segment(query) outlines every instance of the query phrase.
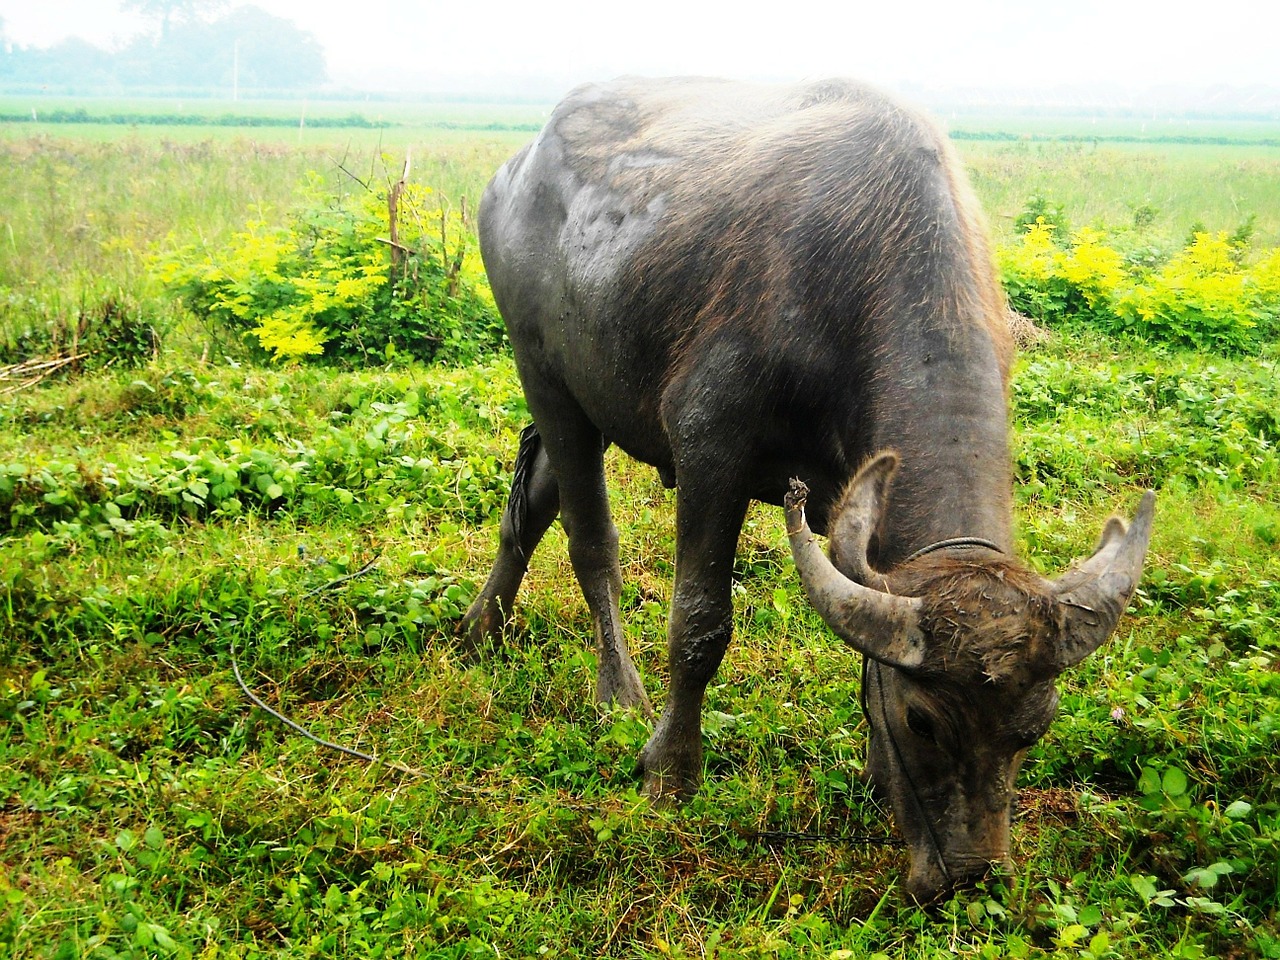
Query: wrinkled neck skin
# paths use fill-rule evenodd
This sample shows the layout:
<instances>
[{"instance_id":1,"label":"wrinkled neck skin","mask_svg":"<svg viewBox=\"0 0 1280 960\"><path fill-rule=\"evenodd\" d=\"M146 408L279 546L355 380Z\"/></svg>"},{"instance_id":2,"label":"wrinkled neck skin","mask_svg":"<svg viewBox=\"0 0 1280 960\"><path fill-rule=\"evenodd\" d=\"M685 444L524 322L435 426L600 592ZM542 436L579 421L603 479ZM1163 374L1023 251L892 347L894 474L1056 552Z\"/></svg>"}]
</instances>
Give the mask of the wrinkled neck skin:
<instances>
[{"instance_id":1,"label":"wrinkled neck skin","mask_svg":"<svg viewBox=\"0 0 1280 960\"><path fill-rule=\"evenodd\" d=\"M915 552L934 543L957 537L983 538L994 543L1007 555L1012 553L1012 483L1003 364L984 326L974 321L963 324L964 336L955 335L945 315L917 325L904 325L896 343L875 373L882 387L872 392L872 453L888 449L897 450L901 461L867 557L873 567L886 572Z\"/></svg>"}]
</instances>

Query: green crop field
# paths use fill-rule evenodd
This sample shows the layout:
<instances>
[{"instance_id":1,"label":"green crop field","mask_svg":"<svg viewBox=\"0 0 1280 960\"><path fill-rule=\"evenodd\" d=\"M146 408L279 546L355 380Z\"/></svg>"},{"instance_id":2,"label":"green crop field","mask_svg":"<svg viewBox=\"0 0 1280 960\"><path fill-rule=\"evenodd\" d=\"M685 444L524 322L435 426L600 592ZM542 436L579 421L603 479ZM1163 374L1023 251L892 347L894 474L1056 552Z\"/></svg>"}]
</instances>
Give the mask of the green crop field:
<instances>
[{"instance_id":1,"label":"green crop field","mask_svg":"<svg viewBox=\"0 0 1280 960\"><path fill-rule=\"evenodd\" d=\"M1014 873L924 910L901 894L907 863L890 818L859 780L865 746L857 658L830 634L802 597L778 509L752 508L735 563L735 641L706 699L706 783L685 808L654 808L639 795L633 765L650 727L639 715L592 703L591 624L556 527L540 547L518 603L518 629L501 649L468 655L453 638L456 622L488 570L525 408L510 358L501 350L462 366L429 365L390 350L372 367L338 360L272 364L252 332L292 261L270 258L292 242L340 261L323 230L338 222L344 244L366 229L348 201L382 210L408 155L424 209L469 207L541 107L308 105L308 115L394 117L400 127L265 127L18 121L0 127L0 644L0 957L669 957L1280 958L1280 390L1274 293L1280 292L1280 148L1263 145L957 140L994 227L1011 294L1045 306L1050 326L1022 349L1011 394L1019 553L1047 575L1089 550L1109 513L1132 513L1143 488L1158 490L1156 527L1143 585L1111 643L1061 680L1061 713L1025 763L1014 830ZM621 536L626 632L652 700L663 702L674 501L651 470L610 454L612 505ZM1016 222L1030 207L1106 237L1027 253ZM266 702L322 737L396 765L343 756L303 738L248 702L236 673ZM1217 273L1200 273L1209 245L1183 249L1195 226L1223 238ZM42 105L160 116L168 102ZM1130 321L1153 305L1182 314L1144 339ZM265 286L235 271L265 264L281 271ZM1060 286L1027 286L1041 263ZM289 119L297 105L274 105L258 115ZM1245 311L1224 327L1217 305ZM472 236L442 240L444 257Z\"/></svg>"}]
</instances>

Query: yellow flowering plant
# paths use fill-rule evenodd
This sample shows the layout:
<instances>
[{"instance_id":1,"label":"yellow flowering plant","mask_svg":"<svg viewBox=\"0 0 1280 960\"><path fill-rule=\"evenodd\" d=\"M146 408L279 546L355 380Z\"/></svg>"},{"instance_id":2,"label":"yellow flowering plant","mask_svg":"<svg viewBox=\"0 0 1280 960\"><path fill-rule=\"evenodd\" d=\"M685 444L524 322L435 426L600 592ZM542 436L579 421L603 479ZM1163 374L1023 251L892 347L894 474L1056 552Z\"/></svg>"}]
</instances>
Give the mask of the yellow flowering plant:
<instances>
[{"instance_id":1,"label":"yellow flowering plant","mask_svg":"<svg viewBox=\"0 0 1280 960\"><path fill-rule=\"evenodd\" d=\"M355 363L381 363L396 357L467 363L502 346L504 336L467 224L434 200L430 187L408 183L397 193L393 231L386 196L368 192L331 196L314 173L303 188L304 204L279 226L260 218L250 222L223 249L209 250L189 245L157 259L154 266L159 281L203 318L243 333L252 349L282 363L321 356Z\"/></svg>"},{"instance_id":2,"label":"yellow flowering plant","mask_svg":"<svg viewBox=\"0 0 1280 960\"><path fill-rule=\"evenodd\" d=\"M1082 322L1111 333L1134 335L1146 340L1231 354L1245 353L1280 335L1280 250L1272 250L1251 266L1241 266L1242 248L1226 233L1196 232L1186 246L1153 271L1129 263L1098 228L1076 230L1067 245L1058 244L1054 226L1039 217L1016 242L998 250L998 262L1011 307L1050 327Z\"/></svg>"}]
</instances>

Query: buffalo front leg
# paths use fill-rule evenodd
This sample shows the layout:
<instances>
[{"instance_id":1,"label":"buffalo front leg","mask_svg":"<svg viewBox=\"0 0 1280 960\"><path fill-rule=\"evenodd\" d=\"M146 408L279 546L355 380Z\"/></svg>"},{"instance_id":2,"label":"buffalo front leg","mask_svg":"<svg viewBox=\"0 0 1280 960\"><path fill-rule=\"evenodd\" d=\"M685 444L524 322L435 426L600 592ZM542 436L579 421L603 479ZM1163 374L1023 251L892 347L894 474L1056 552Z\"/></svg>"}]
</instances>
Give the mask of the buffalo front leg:
<instances>
[{"instance_id":1,"label":"buffalo front leg","mask_svg":"<svg viewBox=\"0 0 1280 960\"><path fill-rule=\"evenodd\" d=\"M646 793L652 798L684 800L696 792L701 781L703 762L701 710L706 688L716 673L730 641L732 629L731 574L737 541L748 501L724 495L723 489L696 490L682 480L677 497L676 575L668 629L669 685L667 699L657 724L639 759Z\"/></svg>"},{"instance_id":2,"label":"buffalo front leg","mask_svg":"<svg viewBox=\"0 0 1280 960\"><path fill-rule=\"evenodd\" d=\"M488 579L463 619L460 629L470 647L477 648L486 642L499 639L504 628L510 620L515 596L526 572L532 553L559 512L560 504L558 485L536 427L531 424L522 431L513 475L511 491L501 519L499 550Z\"/></svg>"}]
</instances>

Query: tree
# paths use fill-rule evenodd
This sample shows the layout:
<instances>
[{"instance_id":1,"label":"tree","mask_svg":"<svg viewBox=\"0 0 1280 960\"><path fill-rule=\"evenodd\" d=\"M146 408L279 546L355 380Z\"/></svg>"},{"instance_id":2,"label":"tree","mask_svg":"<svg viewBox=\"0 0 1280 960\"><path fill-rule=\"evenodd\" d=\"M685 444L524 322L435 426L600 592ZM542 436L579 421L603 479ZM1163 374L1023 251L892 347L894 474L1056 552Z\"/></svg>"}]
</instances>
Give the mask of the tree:
<instances>
[{"instance_id":1,"label":"tree","mask_svg":"<svg viewBox=\"0 0 1280 960\"><path fill-rule=\"evenodd\" d=\"M225 50L231 50L237 62L239 86L248 88L294 89L318 85L326 79L327 73L323 49L313 35L300 29L290 21L269 14L258 7L239 7L216 23Z\"/></svg>"},{"instance_id":2,"label":"tree","mask_svg":"<svg viewBox=\"0 0 1280 960\"><path fill-rule=\"evenodd\" d=\"M161 41L167 39L174 22L186 22L203 16L207 17L220 10L225 4L225 0L122 0L121 5L123 10L136 12L145 17L159 19L161 27Z\"/></svg>"},{"instance_id":3,"label":"tree","mask_svg":"<svg viewBox=\"0 0 1280 960\"><path fill-rule=\"evenodd\" d=\"M153 87L212 88L272 89L285 90L313 87L325 81L326 70L323 52L316 38L287 20L271 15L256 7L241 7L211 22L189 20L174 24L168 35L157 40L138 38L121 54L121 69L126 83Z\"/></svg>"},{"instance_id":4,"label":"tree","mask_svg":"<svg viewBox=\"0 0 1280 960\"><path fill-rule=\"evenodd\" d=\"M0 48L0 79L24 85L36 85L74 92L86 92L116 85L114 62L111 54L74 35L46 48L22 47Z\"/></svg>"}]
</instances>

